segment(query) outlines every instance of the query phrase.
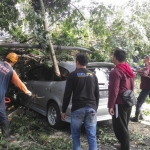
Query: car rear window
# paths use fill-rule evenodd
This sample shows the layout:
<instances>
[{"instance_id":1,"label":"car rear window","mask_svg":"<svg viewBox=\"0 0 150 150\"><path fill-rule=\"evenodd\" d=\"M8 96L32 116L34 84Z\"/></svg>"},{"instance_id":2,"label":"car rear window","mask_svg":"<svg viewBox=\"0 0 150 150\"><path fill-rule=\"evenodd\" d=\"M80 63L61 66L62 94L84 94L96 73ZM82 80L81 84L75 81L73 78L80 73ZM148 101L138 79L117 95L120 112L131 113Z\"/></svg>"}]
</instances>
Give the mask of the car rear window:
<instances>
[{"instance_id":1,"label":"car rear window","mask_svg":"<svg viewBox=\"0 0 150 150\"><path fill-rule=\"evenodd\" d=\"M99 90L100 98L107 98L108 96L108 88L109 78L109 74L112 68L103 67L97 68L99 67L95 67L91 68L87 68L90 70L97 76L99 85Z\"/></svg>"},{"instance_id":2,"label":"car rear window","mask_svg":"<svg viewBox=\"0 0 150 150\"><path fill-rule=\"evenodd\" d=\"M90 70L97 76L99 85L101 85L108 84L109 76L109 74L111 70L111 68L103 67L97 68L99 67L95 67L91 68L87 68Z\"/></svg>"}]
</instances>

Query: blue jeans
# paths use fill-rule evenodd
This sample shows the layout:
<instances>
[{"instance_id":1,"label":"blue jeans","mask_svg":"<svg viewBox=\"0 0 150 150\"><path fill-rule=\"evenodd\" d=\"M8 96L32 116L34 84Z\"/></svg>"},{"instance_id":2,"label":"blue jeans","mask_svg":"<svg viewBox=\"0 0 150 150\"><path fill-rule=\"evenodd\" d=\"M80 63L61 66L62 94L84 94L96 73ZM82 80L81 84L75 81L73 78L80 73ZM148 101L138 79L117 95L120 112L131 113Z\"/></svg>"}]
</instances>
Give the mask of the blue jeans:
<instances>
[{"instance_id":1,"label":"blue jeans","mask_svg":"<svg viewBox=\"0 0 150 150\"><path fill-rule=\"evenodd\" d=\"M145 101L147 96L149 95L150 91L150 89L142 89L137 99L136 112L135 114L137 118L139 114L140 114L142 105Z\"/></svg>"},{"instance_id":2,"label":"blue jeans","mask_svg":"<svg viewBox=\"0 0 150 150\"><path fill-rule=\"evenodd\" d=\"M73 150L80 150L81 148L80 141L80 137L81 127L83 123L86 131L86 135L88 140L89 147L89 150L97 150L97 146L96 133L96 129L97 121L96 112L93 108L89 107L83 107L85 108L81 108L72 112L71 115L71 131L73 143Z\"/></svg>"}]
</instances>

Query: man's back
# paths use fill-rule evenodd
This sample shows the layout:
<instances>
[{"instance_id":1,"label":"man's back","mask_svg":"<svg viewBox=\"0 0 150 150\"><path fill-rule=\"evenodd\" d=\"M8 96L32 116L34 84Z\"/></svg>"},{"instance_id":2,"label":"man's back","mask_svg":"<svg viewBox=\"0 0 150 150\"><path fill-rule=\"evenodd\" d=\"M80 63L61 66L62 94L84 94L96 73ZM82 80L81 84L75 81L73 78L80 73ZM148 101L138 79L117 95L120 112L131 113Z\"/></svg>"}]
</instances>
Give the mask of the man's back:
<instances>
[{"instance_id":1,"label":"man's back","mask_svg":"<svg viewBox=\"0 0 150 150\"><path fill-rule=\"evenodd\" d=\"M1 82L0 89L0 103L3 99L4 101L4 97L10 81L12 77L13 71L13 70L8 64L4 62L0 62L0 84Z\"/></svg>"},{"instance_id":2,"label":"man's back","mask_svg":"<svg viewBox=\"0 0 150 150\"><path fill-rule=\"evenodd\" d=\"M99 100L99 90L98 81L95 75L90 71L86 69L86 67L88 63L88 58L86 54L84 53L78 53L76 59L76 67L77 69L71 73L69 75L67 79L65 91L63 100L62 113L61 115L63 120L67 119L66 118L66 110L69 104L72 95L72 102L71 121L71 132L73 144L73 150L77 150L81 149L80 140L80 133L82 124L85 124L84 125L86 132L89 146L89 150L97 150L96 131L97 118L96 117L96 111L98 106ZM73 93L73 97L72 94L72 92Z\"/></svg>"},{"instance_id":3,"label":"man's back","mask_svg":"<svg viewBox=\"0 0 150 150\"><path fill-rule=\"evenodd\" d=\"M99 90L97 77L92 72L85 68L79 68L74 71L69 75L67 80L66 87L68 87L65 91L65 95L67 98L67 93L71 93L69 91L72 89L73 94L72 99L72 111L73 111L86 106L89 106L96 110L97 110L98 103L99 99Z\"/></svg>"},{"instance_id":4,"label":"man's back","mask_svg":"<svg viewBox=\"0 0 150 150\"><path fill-rule=\"evenodd\" d=\"M99 90L97 82L97 78L96 77L92 72L87 69L83 68L79 68L81 69L76 69L70 76L72 77L73 81L73 99L72 97L73 108L72 108L73 110L77 108L86 106L86 105L90 106L95 109L97 109L96 102L97 98L99 94Z\"/></svg>"}]
</instances>

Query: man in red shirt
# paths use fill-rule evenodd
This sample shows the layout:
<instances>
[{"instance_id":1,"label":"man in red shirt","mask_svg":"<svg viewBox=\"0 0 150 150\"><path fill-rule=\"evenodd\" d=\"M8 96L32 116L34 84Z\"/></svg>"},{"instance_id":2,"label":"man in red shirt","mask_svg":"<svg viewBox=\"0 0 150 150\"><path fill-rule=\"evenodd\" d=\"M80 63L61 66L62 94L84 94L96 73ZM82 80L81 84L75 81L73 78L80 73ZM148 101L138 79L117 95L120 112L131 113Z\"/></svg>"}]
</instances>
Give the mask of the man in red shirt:
<instances>
[{"instance_id":1,"label":"man in red shirt","mask_svg":"<svg viewBox=\"0 0 150 150\"><path fill-rule=\"evenodd\" d=\"M128 129L128 125L132 107L126 105L123 100L121 94L122 93L128 89L130 89L130 87L133 91L133 86L130 86L130 79L131 77L133 83L134 74L129 65L125 62L126 58L126 53L125 51L118 48L116 48L113 57L113 62L116 66L111 72L109 76L109 86L108 91L109 89L108 106L110 115L112 115L112 121L114 132L120 144L117 146L120 146L121 150L129 150L130 148L130 139Z\"/></svg>"},{"instance_id":2,"label":"man in red shirt","mask_svg":"<svg viewBox=\"0 0 150 150\"><path fill-rule=\"evenodd\" d=\"M145 101L147 96L149 95L150 91L150 78L148 76L150 72L150 58L149 56L145 56L143 61L145 65L143 69L138 70L138 71L137 75L138 73L141 77L141 82L140 87L141 91L137 99L137 103L136 108L135 117L131 118L130 120L134 122L138 122L139 120L139 116L141 112L141 109L142 105Z\"/></svg>"}]
</instances>

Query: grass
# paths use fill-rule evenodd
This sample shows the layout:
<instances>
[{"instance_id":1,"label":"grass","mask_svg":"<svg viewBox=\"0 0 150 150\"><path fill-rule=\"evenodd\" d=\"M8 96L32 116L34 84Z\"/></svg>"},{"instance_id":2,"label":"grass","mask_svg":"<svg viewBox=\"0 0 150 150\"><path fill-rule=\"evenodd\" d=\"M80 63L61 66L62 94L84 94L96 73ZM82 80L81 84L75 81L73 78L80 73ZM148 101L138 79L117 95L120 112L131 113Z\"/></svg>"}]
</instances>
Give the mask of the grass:
<instances>
[{"instance_id":1,"label":"grass","mask_svg":"<svg viewBox=\"0 0 150 150\"><path fill-rule=\"evenodd\" d=\"M70 138L68 135L68 138L64 138L63 136L56 136L55 133L59 132L50 127L47 121L46 117L43 116L33 111L28 111L24 114L20 114L19 116L15 116L13 117L11 122L10 123L10 132L13 136L15 134L19 135L19 138L17 143L16 141L14 145L10 144L9 144L3 139L4 140L0 140L0 149L4 149L4 146L8 148L6 149L13 150L71 150L72 148L72 143Z\"/></svg>"}]
</instances>

